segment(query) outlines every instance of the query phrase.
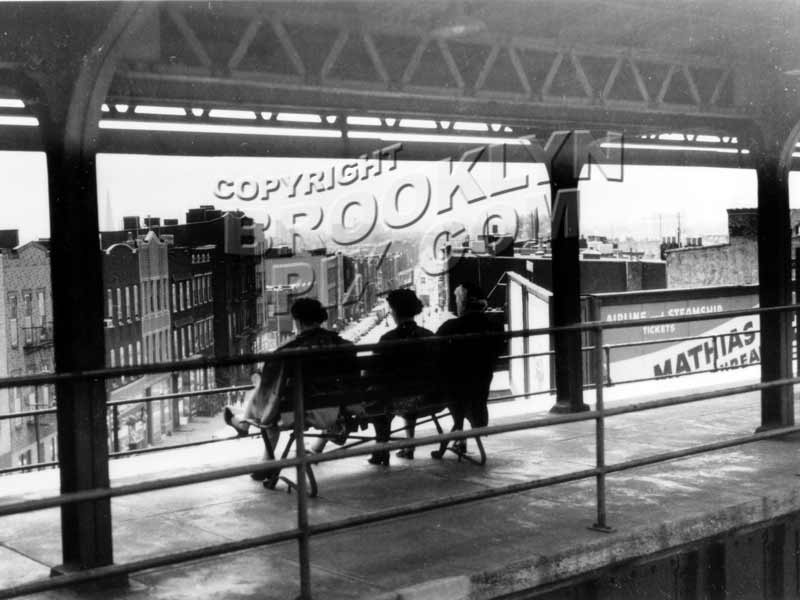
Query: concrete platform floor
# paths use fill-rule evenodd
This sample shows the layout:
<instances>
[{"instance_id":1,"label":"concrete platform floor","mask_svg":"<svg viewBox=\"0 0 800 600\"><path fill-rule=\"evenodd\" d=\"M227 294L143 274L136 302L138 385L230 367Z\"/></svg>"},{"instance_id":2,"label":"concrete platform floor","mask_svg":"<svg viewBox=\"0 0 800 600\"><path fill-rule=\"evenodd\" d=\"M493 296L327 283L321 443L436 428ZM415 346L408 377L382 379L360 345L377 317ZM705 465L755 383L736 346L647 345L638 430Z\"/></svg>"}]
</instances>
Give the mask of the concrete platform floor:
<instances>
[{"instance_id":1,"label":"concrete platform floor","mask_svg":"<svg viewBox=\"0 0 800 600\"><path fill-rule=\"evenodd\" d=\"M608 477L608 512L613 534L588 530L595 517L595 484L591 479L430 512L311 538L313 596L322 599L490 598L554 581L614 562L654 552L800 509L800 442L797 438L767 441L615 474ZM372 467L362 456L317 466L320 496L310 501L310 522L319 523L385 508L593 467L595 459L594 422L586 422L488 437L484 442L490 459L485 466L430 459L429 448L418 448L416 461L393 458L391 467ZM247 476L113 499L115 560L121 562L294 528L296 496L267 491ZM126 588L91 592L55 591L35 596L41 598L97 597L125 600L219 598L295 598L299 591L297 545L292 542L136 573ZM607 464L750 433L759 425L759 396L752 394L610 418L607 422ZM0 518L0 588L47 576L51 567L61 562L59 512L55 509ZM111 466L114 485L236 464L259 456L260 441L246 439L113 461ZM0 503L57 492L57 473L51 470L0 478ZM525 404L492 405L493 425L521 418Z\"/></svg>"}]
</instances>

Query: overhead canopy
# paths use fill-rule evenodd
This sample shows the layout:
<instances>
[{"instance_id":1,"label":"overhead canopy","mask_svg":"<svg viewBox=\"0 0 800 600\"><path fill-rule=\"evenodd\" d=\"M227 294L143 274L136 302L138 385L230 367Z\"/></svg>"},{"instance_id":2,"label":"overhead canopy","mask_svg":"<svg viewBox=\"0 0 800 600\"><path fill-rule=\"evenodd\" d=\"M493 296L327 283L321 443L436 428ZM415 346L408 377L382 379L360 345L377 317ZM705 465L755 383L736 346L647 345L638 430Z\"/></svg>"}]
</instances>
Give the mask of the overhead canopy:
<instances>
[{"instance_id":1,"label":"overhead canopy","mask_svg":"<svg viewBox=\"0 0 800 600\"><path fill-rule=\"evenodd\" d=\"M409 134L476 135L475 131L454 130L452 124L461 119L479 123L488 138L535 134L544 139L553 129L578 128L625 131L627 137L647 135L649 144L666 141L675 146L716 147L720 144L699 135L735 138L723 151L674 150L666 153L634 148L628 159L634 162L739 166L748 162L738 150L746 148L755 123L762 121L788 132L798 106L797 82L800 77L800 15L794 2L569 0L435 1L407 3L328 2L153 4L123 51L110 85L99 150L191 154L308 154L310 134L316 155L340 155L375 147L375 139ZM84 54L101 33L116 4L16 5L0 40L0 66L4 73L21 72L40 79L60 53ZM36 147L36 134L27 127L0 129L2 147ZM443 145L429 141L411 145L418 157L443 154ZM233 136L208 133L221 125L263 128ZM317 115L319 123L285 120L279 116L299 112ZM420 128L401 126L401 117L432 120L433 125ZM132 122L158 123L159 132L128 129ZM367 126L348 123L347 116L372 117L376 124ZM140 111L139 107L172 107L172 115ZM683 140L651 138L670 133L689 134ZM250 119L218 110L252 110ZM2 114L25 114L25 108L1 108ZM8 95L22 95L7 78ZM327 130L320 137L297 129ZM458 140L443 142L450 153Z\"/></svg>"}]
</instances>

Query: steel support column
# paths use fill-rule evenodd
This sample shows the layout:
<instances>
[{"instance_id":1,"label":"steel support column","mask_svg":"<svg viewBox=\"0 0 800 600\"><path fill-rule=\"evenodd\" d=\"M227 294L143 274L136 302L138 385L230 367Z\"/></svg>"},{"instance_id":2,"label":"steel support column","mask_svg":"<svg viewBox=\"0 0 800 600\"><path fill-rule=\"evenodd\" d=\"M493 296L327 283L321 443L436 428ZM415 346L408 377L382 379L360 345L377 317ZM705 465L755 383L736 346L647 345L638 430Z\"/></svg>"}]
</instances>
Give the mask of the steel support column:
<instances>
[{"instance_id":1,"label":"steel support column","mask_svg":"<svg viewBox=\"0 0 800 600\"><path fill-rule=\"evenodd\" d=\"M758 189L758 244L759 300L761 308L791 304L791 231L789 206L788 167L797 134L796 130L783 146L776 136L768 136L755 148ZM791 324L792 314L784 313L761 314L761 380L765 382L792 376L791 354L793 338ZM761 430L794 424L793 395L791 386L763 390L761 400Z\"/></svg>"},{"instance_id":2,"label":"steel support column","mask_svg":"<svg viewBox=\"0 0 800 600\"><path fill-rule=\"evenodd\" d=\"M50 104L50 123L41 123L46 142L51 228L51 259L53 295L55 365L58 372L66 372L102 368L105 364L102 264L97 242L98 238L95 157L83 154L79 146L68 140L66 110ZM87 381L64 381L56 383L59 458L62 493L109 487L105 382L100 380ZM106 565L113 562L111 531L110 500L62 505L61 515L63 566L55 568L56 572ZM62 102L67 102L71 95L63 96ZM76 88L71 94L82 92Z\"/></svg>"},{"instance_id":3,"label":"steel support column","mask_svg":"<svg viewBox=\"0 0 800 600\"><path fill-rule=\"evenodd\" d=\"M551 137L545 150L550 157L550 180L552 211L551 238L553 295L552 300L553 327L577 324L581 322L579 243L579 199L578 184L586 153L581 146L585 139L581 132L557 132ZM576 331L555 334L553 338L557 398L551 412L559 413L584 411L589 408L583 401L583 378L581 348L582 344L581 333Z\"/></svg>"},{"instance_id":4,"label":"steel support column","mask_svg":"<svg viewBox=\"0 0 800 600\"><path fill-rule=\"evenodd\" d=\"M95 148L102 105L124 41L137 26L142 7L132 4L100 10L92 20L75 27L75 33L66 47L48 46L40 48L45 71L21 76L21 92L29 107L37 116L47 163L51 232L51 272L53 292L54 350L56 372L72 372L105 367L102 264L98 243L98 215L96 185ZM106 383L101 379L56 382L58 440L61 493L109 487ZM65 504L61 507L62 565L53 569L54 574L112 564L113 558L110 499Z\"/></svg>"}]
</instances>

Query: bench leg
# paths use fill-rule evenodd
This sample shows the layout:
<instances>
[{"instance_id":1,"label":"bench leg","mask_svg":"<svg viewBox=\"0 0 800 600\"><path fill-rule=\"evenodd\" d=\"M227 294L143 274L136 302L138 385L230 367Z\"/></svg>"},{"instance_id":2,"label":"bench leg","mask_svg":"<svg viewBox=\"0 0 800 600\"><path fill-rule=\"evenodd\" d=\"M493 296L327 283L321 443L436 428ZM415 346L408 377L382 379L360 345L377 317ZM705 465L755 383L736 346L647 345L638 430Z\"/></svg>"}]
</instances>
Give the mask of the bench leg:
<instances>
[{"instance_id":1,"label":"bench leg","mask_svg":"<svg viewBox=\"0 0 800 600\"><path fill-rule=\"evenodd\" d=\"M476 459L467 454L466 445L466 439L463 440L463 444L455 443L449 446L446 441L440 443L439 449L431 452L431 457L437 460L441 460L447 451L453 452L458 458L459 462L463 459L473 464L480 466L485 465L487 457L480 436L475 436L474 439L478 448L480 458ZM442 433L442 429L434 418L439 433ZM454 425L452 431L460 431Z\"/></svg>"},{"instance_id":2,"label":"bench leg","mask_svg":"<svg viewBox=\"0 0 800 600\"><path fill-rule=\"evenodd\" d=\"M267 487L267 482L272 481L276 482L280 473L280 469L262 469L251 474L251 478L255 480L260 480L264 482L264 486ZM267 428L261 427L260 430L265 449L266 458L269 460L274 460L275 458L273 442L270 436L270 432Z\"/></svg>"},{"instance_id":3,"label":"bench leg","mask_svg":"<svg viewBox=\"0 0 800 600\"><path fill-rule=\"evenodd\" d=\"M474 439L478 448L480 458L476 459L467 454L465 446L461 448L457 447L448 447L447 449L455 453L458 457L459 463L462 459L476 465L483 466L486 462L486 453L480 436L475 436Z\"/></svg>"},{"instance_id":4,"label":"bench leg","mask_svg":"<svg viewBox=\"0 0 800 600\"><path fill-rule=\"evenodd\" d=\"M270 475L264 478L262 486L266 489L274 490L278 482L282 481L287 484L287 493L289 493L297 487L297 483L285 476L281 475L281 469L274 469L270 471ZM305 468L305 471L308 484L308 495L311 499L318 496L318 487L312 465L308 464ZM281 459L287 458L295 440L295 434L292 432L286 445L281 455ZM268 439L267 435L263 434L269 459L274 459L274 451L271 443Z\"/></svg>"}]
</instances>

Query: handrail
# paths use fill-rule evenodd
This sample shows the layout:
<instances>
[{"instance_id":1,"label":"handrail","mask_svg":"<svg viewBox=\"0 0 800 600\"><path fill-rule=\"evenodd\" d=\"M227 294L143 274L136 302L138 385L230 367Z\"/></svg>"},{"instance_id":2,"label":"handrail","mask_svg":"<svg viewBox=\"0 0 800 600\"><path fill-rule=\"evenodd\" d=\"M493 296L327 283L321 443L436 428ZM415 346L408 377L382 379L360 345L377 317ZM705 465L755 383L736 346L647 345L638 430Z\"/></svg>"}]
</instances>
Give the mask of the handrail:
<instances>
[{"instance_id":1,"label":"handrail","mask_svg":"<svg viewBox=\"0 0 800 600\"><path fill-rule=\"evenodd\" d=\"M144 365L93 369L83 371L0 378L0 389L4 388L45 384L63 381L96 380L126 376L174 372L206 368L240 366L277 359L299 359L352 353L353 348L348 345L334 347L292 348L263 353L253 353L232 357L190 359L178 362L157 362ZM800 303L773 307L746 309L698 315L686 315L611 322L594 321L556 327L527 329L504 332L474 333L411 339L404 339L356 346L356 351L360 353L374 350L408 346L449 343L474 340L504 339L596 330L600 328L604 330L658 324L691 322L713 320L743 316L800 311Z\"/></svg>"},{"instance_id":2,"label":"handrail","mask_svg":"<svg viewBox=\"0 0 800 600\"><path fill-rule=\"evenodd\" d=\"M145 396L120 400L108 400L107 406L114 407L133 404L147 403L172 399L197 396L205 396L252 389L252 384L217 388L176 392L152 396ZM761 333L759 329L752 329L745 332L722 332L714 334L707 334L612 344L604 344L603 348L608 352L614 349L690 341ZM233 438L216 438L214 439L123 451L111 452L109 456L115 458L226 441ZM686 373L664 375L611 381L610 371L606 372L608 385L620 385L706 373L714 373L720 370L716 365L712 368ZM0 421L53 414L58 411L54 408L0 414ZM548 356L553 357L554 351L501 355L499 360L510 360ZM552 393L556 390L548 390L507 395L492 399L492 401L503 401L532 396ZM0 475L13 472L30 470L29 465L0 469ZM742 368L759 363L759 361L745 365L732 365L724 367L725 370ZM585 353L594 351L594 346L584 346L580 349ZM59 464L52 461L48 463L37 463L38 466L50 466ZM627 322L637 325L643 321L637 320ZM585 388L594 387L590 382ZM366 346L358 346L360 351ZM712 313L716 316L723 313ZM606 364L608 370L611 364Z\"/></svg>"},{"instance_id":3,"label":"handrail","mask_svg":"<svg viewBox=\"0 0 800 600\"><path fill-rule=\"evenodd\" d=\"M396 450L411 446L421 446L446 441L466 439L480 435L486 436L577 422L594 420L601 414L597 411L586 411L578 413L559 414L501 425L496 425L405 440L370 445L365 448L352 448L299 457L255 462L243 465L148 481L114 487L67 493L38 499L0 504L0 517L12 514L50 508L63 504L116 497L212 481L242 475L272 467L283 468L307 464L315 464L370 454L377 450ZM627 405L604 410L605 417L679 405L793 384L800 384L800 377L772 381L738 386L711 391L677 395L666 398Z\"/></svg>"},{"instance_id":4,"label":"handrail","mask_svg":"<svg viewBox=\"0 0 800 600\"><path fill-rule=\"evenodd\" d=\"M71 502L113 497L213 480L245 473L257 468L295 465L299 466L366 454L376 449L392 449L429 444L433 441L468 438L481 433L501 433L536 427L602 418L602 410L568 415L554 416L530 422L480 428L474 430L375 445L362 449L335 451L326 455L314 455L217 470L213 472L157 480L113 488L90 490L52 497L0 505L0 516L48 508ZM306 524L307 535L319 535L384 520L558 484L612 473L711 451L778 437L800 430L799 424L731 439L625 461L600 468L586 469L565 474L476 491L431 501L420 502L320 524ZM89 569L55 578L41 579L0 590L0 598L9 598L149 569L300 538L302 533L299 528L246 539L114 565ZM686 403L800 382L800 377L782 380L641 403L605 411L605 416L609 416Z\"/></svg>"},{"instance_id":5,"label":"handrail","mask_svg":"<svg viewBox=\"0 0 800 600\"><path fill-rule=\"evenodd\" d=\"M337 450L325 454L305 455L303 443L304 398L300 386L295 386L294 401L296 457L258 462L104 488L97 488L39 498L0 504L0 517L75 503L92 501L206 482L245 474L259 469L295 467L297 471L297 528L264 536L89 570L52 579L40 580L0 590L0 598L35 592L159 566L163 566L207 556L294 539L298 541L301 598L310 598L309 539L313 536L387 519L590 477L596 477L597 517L594 528L607 532L605 501L605 478L607 474L786 435L800 430L800 425L782 427L749 435L652 455L609 465L605 465L605 419L619 415L798 384L800 376L730 387L718 390L678 395L606 409L603 402L604 377L595 379L596 405L593 411L556 415L417 438ZM547 478L537 479L383 510L355 517L313 525L308 522L305 469L310 465L368 454L375 451L390 450L465 439L479 435L491 435L591 420L595 421L597 465L593 468ZM473 334L386 343L381 348L419 343L451 343L457 340L497 338L507 339L527 335L544 335L568 331L591 330L595 343L590 347L596 371L602 370L604 354L609 349L602 340L604 330L663 322L674 322L719 319L727 317L800 310L800 304L706 315L659 318L628 322L601 323L595 322L560 328L550 328L486 334ZM302 382L302 358L354 351L350 348L303 349L237 357L233 359L203 360L202 365L232 365L260 361L266 356L292 360L298 381ZM39 379L101 379L144 370L150 373L197 368L196 360L182 363L149 365L137 368L105 369L45 377ZM0 379L0 388L15 385L30 378ZM377 345L355 347L358 353L374 349Z\"/></svg>"}]
</instances>

